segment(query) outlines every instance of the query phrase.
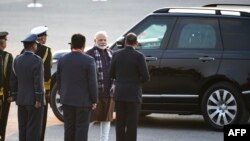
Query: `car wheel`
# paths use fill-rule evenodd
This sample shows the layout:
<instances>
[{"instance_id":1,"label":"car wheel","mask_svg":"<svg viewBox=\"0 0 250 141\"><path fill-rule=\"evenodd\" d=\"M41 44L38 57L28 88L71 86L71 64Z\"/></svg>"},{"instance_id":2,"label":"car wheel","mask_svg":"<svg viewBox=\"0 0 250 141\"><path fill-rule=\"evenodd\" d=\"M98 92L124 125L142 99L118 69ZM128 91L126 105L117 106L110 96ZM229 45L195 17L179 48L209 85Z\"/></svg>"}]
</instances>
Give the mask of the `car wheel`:
<instances>
[{"instance_id":1,"label":"car wheel","mask_svg":"<svg viewBox=\"0 0 250 141\"><path fill-rule=\"evenodd\" d=\"M245 123L247 122L249 118L249 114L245 106L240 93L235 86L227 82L221 82L214 85L213 85L206 91L204 96L202 100L202 111L204 118L211 127L217 130L223 130L224 125L230 124L241 123Z\"/></svg>"},{"instance_id":2,"label":"car wheel","mask_svg":"<svg viewBox=\"0 0 250 141\"><path fill-rule=\"evenodd\" d=\"M51 94L50 104L53 111L53 112L58 119L63 122L64 121L63 118L62 104L60 102L60 96L58 92L58 88L56 83L53 87Z\"/></svg>"}]
</instances>

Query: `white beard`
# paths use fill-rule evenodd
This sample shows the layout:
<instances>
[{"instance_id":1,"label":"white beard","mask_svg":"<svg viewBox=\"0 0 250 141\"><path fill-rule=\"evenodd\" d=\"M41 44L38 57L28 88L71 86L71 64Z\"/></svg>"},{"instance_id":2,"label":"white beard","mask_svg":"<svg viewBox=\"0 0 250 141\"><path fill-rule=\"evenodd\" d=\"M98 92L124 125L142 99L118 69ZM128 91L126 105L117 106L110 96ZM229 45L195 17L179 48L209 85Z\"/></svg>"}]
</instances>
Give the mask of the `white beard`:
<instances>
[{"instance_id":1,"label":"white beard","mask_svg":"<svg viewBox=\"0 0 250 141\"><path fill-rule=\"evenodd\" d=\"M107 48L107 46L97 46L98 48L103 50Z\"/></svg>"}]
</instances>

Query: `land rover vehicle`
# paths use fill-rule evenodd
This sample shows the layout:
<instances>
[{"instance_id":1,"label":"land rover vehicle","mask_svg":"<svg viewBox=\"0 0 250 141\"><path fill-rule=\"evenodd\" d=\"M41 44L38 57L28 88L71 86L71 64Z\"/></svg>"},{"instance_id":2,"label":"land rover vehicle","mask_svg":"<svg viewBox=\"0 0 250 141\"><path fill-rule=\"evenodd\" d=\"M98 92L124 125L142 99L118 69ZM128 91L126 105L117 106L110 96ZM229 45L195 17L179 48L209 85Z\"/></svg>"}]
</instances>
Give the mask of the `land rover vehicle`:
<instances>
[{"instance_id":1,"label":"land rover vehicle","mask_svg":"<svg viewBox=\"0 0 250 141\"><path fill-rule=\"evenodd\" d=\"M150 14L124 34L125 35L130 32L135 32L138 36L139 45L138 50L145 55L148 66L150 72L151 80L143 86L143 93L142 114L159 113L170 113L183 115L196 114L203 115L205 120L210 127L219 130L223 129L223 126L229 124L241 124L245 123L249 120L250 106L250 15L250 10L246 9L237 9L229 7L222 8L218 7L208 6L207 7L185 8L164 8L156 10ZM123 46L123 38L122 38L110 47L113 51L117 50ZM56 87L54 87L52 93L52 101L58 102L59 98ZM61 111L60 107L57 107L56 111Z\"/></svg>"}]
</instances>

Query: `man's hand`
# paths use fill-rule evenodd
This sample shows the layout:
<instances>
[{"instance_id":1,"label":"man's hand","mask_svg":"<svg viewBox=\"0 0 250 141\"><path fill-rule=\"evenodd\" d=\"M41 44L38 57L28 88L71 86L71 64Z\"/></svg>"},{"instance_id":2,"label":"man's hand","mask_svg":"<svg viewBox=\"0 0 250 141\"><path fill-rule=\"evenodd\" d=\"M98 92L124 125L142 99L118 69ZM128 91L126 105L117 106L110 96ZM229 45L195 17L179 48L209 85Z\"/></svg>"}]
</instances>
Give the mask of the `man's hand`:
<instances>
[{"instance_id":1,"label":"man's hand","mask_svg":"<svg viewBox=\"0 0 250 141\"><path fill-rule=\"evenodd\" d=\"M50 100L50 91L48 90L46 90L45 94L46 102L49 102Z\"/></svg>"},{"instance_id":2,"label":"man's hand","mask_svg":"<svg viewBox=\"0 0 250 141\"><path fill-rule=\"evenodd\" d=\"M13 102L14 100L15 99L11 96L7 98L8 103L9 102Z\"/></svg>"},{"instance_id":3,"label":"man's hand","mask_svg":"<svg viewBox=\"0 0 250 141\"><path fill-rule=\"evenodd\" d=\"M96 109L97 105L98 104L94 103L92 105L92 110Z\"/></svg>"},{"instance_id":4,"label":"man's hand","mask_svg":"<svg viewBox=\"0 0 250 141\"><path fill-rule=\"evenodd\" d=\"M41 103L42 102L36 101L35 106L35 108L40 108L42 106Z\"/></svg>"},{"instance_id":5,"label":"man's hand","mask_svg":"<svg viewBox=\"0 0 250 141\"><path fill-rule=\"evenodd\" d=\"M14 96L10 94L12 93L9 91L8 93L7 100L9 103L15 101L16 100Z\"/></svg>"},{"instance_id":6,"label":"man's hand","mask_svg":"<svg viewBox=\"0 0 250 141\"><path fill-rule=\"evenodd\" d=\"M1 96L0 98L0 108L3 108L2 107L3 101ZM1 113L1 109L0 110Z\"/></svg>"}]
</instances>

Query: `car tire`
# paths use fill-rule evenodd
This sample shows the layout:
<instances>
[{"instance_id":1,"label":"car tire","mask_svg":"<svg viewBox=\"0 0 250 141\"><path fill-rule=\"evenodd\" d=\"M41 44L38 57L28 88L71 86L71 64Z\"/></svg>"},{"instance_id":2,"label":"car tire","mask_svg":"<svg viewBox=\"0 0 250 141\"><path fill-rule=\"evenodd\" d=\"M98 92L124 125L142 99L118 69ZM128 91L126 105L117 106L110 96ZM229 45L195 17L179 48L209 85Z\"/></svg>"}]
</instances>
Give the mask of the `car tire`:
<instances>
[{"instance_id":1,"label":"car tire","mask_svg":"<svg viewBox=\"0 0 250 141\"><path fill-rule=\"evenodd\" d=\"M202 102L202 113L205 120L209 125L211 127L215 129L220 131L223 130L224 125L231 124L238 124L247 123L247 122L249 118L249 113L246 108L240 92L233 84L226 82L221 82L213 85L209 88L208 88L203 97Z\"/></svg>"},{"instance_id":2,"label":"car tire","mask_svg":"<svg viewBox=\"0 0 250 141\"><path fill-rule=\"evenodd\" d=\"M64 122L63 117L62 104L60 102L60 96L58 92L58 89L57 84L55 84L52 89L51 93L50 102L51 107L54 114L60 121Z\"/></svg>"}]
</instances>

